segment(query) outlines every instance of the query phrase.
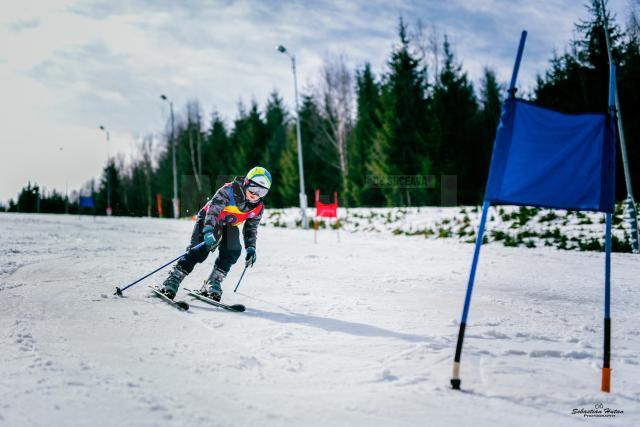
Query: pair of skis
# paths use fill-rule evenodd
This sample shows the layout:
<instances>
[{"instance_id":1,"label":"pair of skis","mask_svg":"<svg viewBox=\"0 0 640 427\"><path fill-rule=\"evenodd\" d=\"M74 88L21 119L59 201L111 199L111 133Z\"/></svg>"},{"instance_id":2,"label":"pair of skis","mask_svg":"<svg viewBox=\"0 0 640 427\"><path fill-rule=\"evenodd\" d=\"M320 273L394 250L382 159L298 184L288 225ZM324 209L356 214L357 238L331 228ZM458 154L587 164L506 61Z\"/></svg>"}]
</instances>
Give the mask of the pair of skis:
<instances>
[{"instance_id":1,"label":"pair of skis","mask_svg":"<svg viewBox=\"0 0 640 427\"><path fill-rule=\"evenodd\" d=\"M205 296L199 291L197 291L185 288L185 289L189 295L211 305L219 307L229 311L240 312L244 312L246 308L244 305L240 304L229 305L221 303ZM169 298L157 288L152 286L148 286L158 298L159 297L166 302L181 310L185 311L189 309L189 304L185 301L175 301Z\"/></svg>"}]
</instances>

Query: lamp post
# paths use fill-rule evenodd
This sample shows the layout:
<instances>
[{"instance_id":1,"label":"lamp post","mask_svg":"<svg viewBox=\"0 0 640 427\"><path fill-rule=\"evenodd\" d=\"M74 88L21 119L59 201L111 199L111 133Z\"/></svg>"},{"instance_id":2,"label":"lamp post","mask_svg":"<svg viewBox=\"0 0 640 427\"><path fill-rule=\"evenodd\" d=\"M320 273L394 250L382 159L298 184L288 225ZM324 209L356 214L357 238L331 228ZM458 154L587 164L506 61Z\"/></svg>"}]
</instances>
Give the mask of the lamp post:
<instances>
[{"instance_id":1,"label":"lamp post","mask_svg":"<svg viewBox=\"0 0 640 427\"><path fill-rule=\"evenodd\" d=\"M168 102L170 106L171 122L171 134L172 156L173 182L173 197L172 201L173 207L173 214L174 218L179 218L179 202L177 188L177 180L176 157L176 147L175 138L174 119L173 102L168 99L166 95L163 94L159 97L163 100Z\"/></svg>"},{"instance_id":2,"label":"lamp post","mask_svg":"<svg viewBox=\"0 0 640 427\"><path fill-rule=\"evenodd\" d=\"M296 114L296 123L297 143L300 189L299 198L302 221L302 225L304 229L308 229L308 223L306 213L307 204L304 179L303 158L301 140L300 119L300 115L298 101L297 78L296 71L295 56L289 53L283 45L278 45L275 49L279 52L287 55L291 60L294 83L294 90Z\"/></svg>"},{"instance_id":3,"label":"lamp post","mask_svg":"<svg viewBox=\"0 0 640 427\"><path fill-rule=\"evenodd\" d=\"M107 184L107 205L106 212L107 216L111 216L112 214L111 198L110 181L110 173L109 169L110 163L109 165L110 160L109 147L110 135L107 129L102 125L98 127L105 132L106 136L107 146L108 150L107 155L107 172L106 176Z\"/></svg>"}]
</instances>

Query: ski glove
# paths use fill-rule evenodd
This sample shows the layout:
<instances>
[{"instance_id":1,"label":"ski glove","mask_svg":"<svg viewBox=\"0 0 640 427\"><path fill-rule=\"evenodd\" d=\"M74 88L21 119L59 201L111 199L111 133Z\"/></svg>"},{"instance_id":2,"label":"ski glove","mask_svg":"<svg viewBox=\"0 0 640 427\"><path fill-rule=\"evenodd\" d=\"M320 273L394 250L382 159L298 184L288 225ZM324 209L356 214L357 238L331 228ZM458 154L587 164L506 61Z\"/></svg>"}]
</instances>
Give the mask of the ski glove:
<instances>
[{"instance_id":1,"label":"ski glove","mask_svg":"<svg viewBox=\"0 0 640 427\"><path fill-rule=\"evenodd\" d=\"M202 231L204 234L204 241L209 248L210 249L211 249L215 246L216 240L213 233L214 229L214 227L210 225L206 225L203 229Z\"/></svg>"},{"instance_id":2,"label":"ski glove","mask_svg":"<svg viewBox=\"0 0 640 427\"><path fill-rule=\"evenodd\" d=\"M256 250L254 247L248 246L250 247L246 247L246 259L245 257L247 267L252 266L255 264L257 256L256 254Z\"/></svg>"}]
</instances>

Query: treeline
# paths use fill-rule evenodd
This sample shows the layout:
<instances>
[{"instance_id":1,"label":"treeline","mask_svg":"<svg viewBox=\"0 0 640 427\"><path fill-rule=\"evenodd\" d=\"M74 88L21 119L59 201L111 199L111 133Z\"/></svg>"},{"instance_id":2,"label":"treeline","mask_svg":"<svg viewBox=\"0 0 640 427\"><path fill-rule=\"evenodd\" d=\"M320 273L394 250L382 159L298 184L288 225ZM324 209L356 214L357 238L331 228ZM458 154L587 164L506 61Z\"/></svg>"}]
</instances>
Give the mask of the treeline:
<instances>
[{"instance_id":1,"label":"treeline","mask_svg":"<svg viewBox=\"0 0 640 427\"><path fill-rule=\"evenodd\" d=\"M16 200L11 199L7 207L0 205L0 211L35 213L60 213L69 212L69 198L55 191L47 191L42 189L36 184L32 185L29 181L28 185L21 190ZM77 213L77 206L74 208Z\"/></svg>"},{"instance_id":2,"label":"treeline","mask_svg":"<svg viewBox=\"0 0 640 427\"><path fill-rule=\"evenodd\" d=\"M495 133L505 89L491 69L486 67L477 89L471 82L445 36L434 42L419 25L410 28L400 19L397 43L390 53L384 72L377 75L368 63L354 71L348 69L341 57L327 59L322 67L320 83L303 93L300 100L300 118L307 199L312 206L316 187L325 195L338 191L342 206L400 206L435 205L443 203L443 186L448 186L458 204L477 204L481 202ZM240 102L236 118L229 125L217 111L205 119L199 101L191 101L177 115L175 126L179 196L182 215L192 215L222 183L258 164L267 167L273 175L274 185L268 199L269 207L297 206L299 188L295 114L287 109L281 96L274 91L262 109L255 100L247 106ZM576 35L562 55L554 54L548 72L539 77L531 93L520 95L546 106L566 112L605 111L607 106L609 68L599 0L595 0L588 6L590 18L576 25ZM102 215L105 211L109 189L114 215L158 215L159 207L169 217L172 211L173 180L170 129L168 125L162 143L155 145L152 137L145 138L140 145L140 155L130 164L113 158L105 168L99 183L89 183L81 192L84 196L95 194L95 210ZM638 76L640 72L639 29L637 15L632 11L624 32L608 17L614 58L618 65L618 85L632 172L640 165L639 128L640 94ZM618 196L623 199L626 190L619 165ZM640 189L640 175L634 175L634 186ZM518 35L513 34L514 55Z\"/></svg>"}]
</instances>

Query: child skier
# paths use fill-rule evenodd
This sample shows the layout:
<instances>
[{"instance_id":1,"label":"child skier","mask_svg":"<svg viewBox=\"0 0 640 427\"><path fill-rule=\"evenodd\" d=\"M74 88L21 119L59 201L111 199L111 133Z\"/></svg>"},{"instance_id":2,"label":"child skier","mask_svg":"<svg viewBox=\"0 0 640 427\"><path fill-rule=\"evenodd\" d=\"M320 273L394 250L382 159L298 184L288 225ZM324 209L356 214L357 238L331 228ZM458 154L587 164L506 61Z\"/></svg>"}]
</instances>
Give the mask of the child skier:
<instances>
[{"instance_id":1,"label":"child skier","mask_svg":"<svg viewBox=\"0 0 640 427\"><path fill-rule=\"evenodd\" d=\"M219 252L212 271L201 290L204 296L220 301L222 293L221 284L231 267L242 253L239 238L239 225L243 223L243 235L246 254L246 266L252 266L256 261L256 244L258 227L264 209L263 200L270 188L272 182L270 173L264 167L253 167L244 178L236 176L232 182L224 184L198 213L192 234L189 249L172 268L160 291L173 300L181 282L193 269L196 263L201 263L208 257L209 253L217 248ZM196 250L190 249L202 242L206 244Z\"/></svg>"}]
</instances>

